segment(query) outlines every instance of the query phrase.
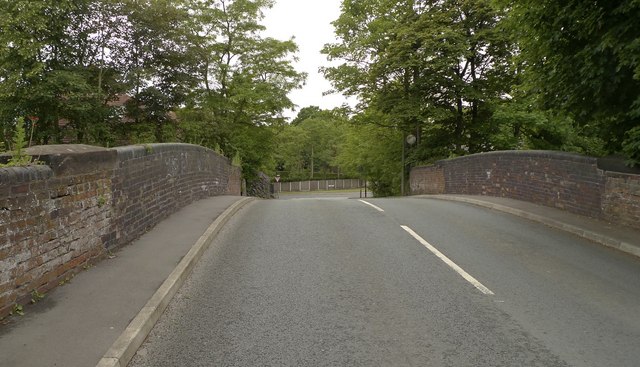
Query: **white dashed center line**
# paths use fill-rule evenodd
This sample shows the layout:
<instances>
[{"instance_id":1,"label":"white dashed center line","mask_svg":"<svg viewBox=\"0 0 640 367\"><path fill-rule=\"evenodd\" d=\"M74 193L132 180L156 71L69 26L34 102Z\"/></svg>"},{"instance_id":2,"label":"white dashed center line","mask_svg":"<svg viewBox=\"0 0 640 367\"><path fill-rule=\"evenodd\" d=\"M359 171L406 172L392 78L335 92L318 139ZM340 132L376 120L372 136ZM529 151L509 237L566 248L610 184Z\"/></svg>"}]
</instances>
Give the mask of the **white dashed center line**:
<instances>
[{"instance_id":1,"label":"white dashed center line","mask_svg":"<svg viewBox=\"0 0 640 367\"><path fill-rule=\"evenodd\" d=\"M494 295L494 293L460 267L429 243L416 233L410 228L406 226L400 226L407 232L430 251L470 283L483 293L487 295Z\"/></svg>"},{"instance_id":2,"label":"white dashed center line","mask_svg":"<svg viewBox=\"0 0 640 367\"><path fill-rule=\"evenodd\" d=\"M380 212L384 212L384 210L379 207L364 200L358 200L361 202L372 207L378 211Z\"/></svg>"}]
</instances>

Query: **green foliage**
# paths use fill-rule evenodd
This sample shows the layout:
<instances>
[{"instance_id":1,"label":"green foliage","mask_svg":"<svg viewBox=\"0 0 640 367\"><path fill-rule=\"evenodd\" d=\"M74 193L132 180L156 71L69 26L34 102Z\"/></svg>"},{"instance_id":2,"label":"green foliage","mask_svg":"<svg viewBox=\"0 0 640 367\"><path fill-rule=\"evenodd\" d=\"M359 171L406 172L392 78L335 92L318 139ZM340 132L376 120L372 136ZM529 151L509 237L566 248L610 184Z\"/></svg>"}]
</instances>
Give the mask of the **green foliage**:
<instances>
[{"instance_id":1,"label":"green foliage","mask_svg":"<svg viewBox=\"0 0 640 367\"><path fill-rule=\"evenodd\" d=\"M361 101L358 114L355 119L359 124L372 124L382 128L362 135L360 139L376 139L370 143L378 164L390 170L387 174L372 168L367 171L375 177L374 184L378 186L377 194L390 194L399 192L401 173L402 137L411 133L417 137L417 143L406 152L407 165L429 162L448 157L497 149L511 149L517 142L493 115L516 79L509 62L514 48L508 35L502 28L503 13L492 6L490 0L476 1L447 0L435 2L395 1L379 0L355 1L345 0L343 4L341 16L334 22L338 43L326 45L323 51L330 60L340 60L341 64L321 69L335 88L348 95L357 95ZM383 140L384 131L395 138ZM390 145L381 147L383 141Z\"/></svg>"},{"instance_id":2,"label":"green foliage","mask_svg":"<svg viewBox=\"0 0 640 367\"><path fill-rule=\"evenodd\" d=\"M68 284L75 276L75 274L69 274L71 275L67 275L64 279L59 281L58 284L60 286L62 286ZM109 258L111 258L110 256Z\"/></svg>"},{"instance_id":3,"label":"green foliage","mask_svg":"<svg viewBox=\"0 0 640 367\"><path fill-rule=\"evenodd\" d=\"M344 0L340 17L334 23L338 42L326 45L323 51L330 60L341 61L338 65L321 69L337 90L345 94L358 96L361 102L354 120L361 130L357 140L353 136L349 141L372 151L375 159L360 162L358 157L367 155L362 149L353 149L341 159L344 164L351 160L360 164L377 187L376 193L385 195L400 192L402 149L402 138L410 133L416 135L417 143L407 151L407 165L459 155L503 148L511 148L518 140L508 136L508 130L504 129L493 115L516 79L510 61L514 48L508 33L503 30L503 12L493 7L491 1L451 0L432 2L373 0L360 1ZM370 166L370 162L376 162L378 168ZM368 123L377 127L369 130Z\"/></svg>"},{"instance_id":4,"label":"green foliage","mask_svg":"<svg viewBox=\"0 0 640 367\"><path fill-rule=\"evenodd\" d=\"M298 179L309 179L309 174L306 169L309 164L308 160L309 156L305 152L308 148L308 142L310 139L308 132L300 126L291 125L283 127L277 136L277 144L275 157L278 171L286 171L288 175L283 175L282 180L290 179L294 177Z\"/></svg>"},{"instance_id":5,"label":"green foliage","mask_svg":"<svg viewBox=\"0 0 640 367\"><path fill-rule=\"evenodd\" d=\"M635 127L628 131L626 138L623 142L622 147L624 153L626 157L628 157L627 163L632 167L640 165L640 127Z\"/></svg>"},{"instance_id":6,"label":"green foliage","mask_svg":"<svg viewBox=\"0 0 640 367\"><path fill-rule=\"evenodd\" d=\"M242 167L242 159L239 153L237 152L234 156L231 162L232 165L236 167Z\"/></svg>"},{"instance_id":7,"label":"green foliage","mask_svg":"<svg viewBox=\"0 0 640 367\"><path fill-rule=\"evenodd\" d=\"M544 111L532 109L525 104L515 101L510 101L500 105L492 119L500 129L492 139L496 150L517 149L558 150L582 153L587 155L600 156L605 154L605 143L599 138L588 133L587 128L578 126L573 119L561 114L555 114L551 111Z\"/></svg>"},{"instance_id":8,"label":"green foliage","mask_svg":"<svg viewBox=\"0 0 640 367\"><path fill-rule=\"evenodd\" d=\"M18 304L14 304L14 305L11 311L10 310L10 315L24 316L25 315L24 308L22 305Z\"/></svg>"},{"instance_id":9,"label":"green foliage","mask_svg":"<svg viewBox=\"0 0 640 367\"><path fill-rule=\"evenodd\" d=\"M45 298L45 294L38 292L38 290L33 290L31 293L31 303L34 304L40 301Z\"/></svg>"},{"instance_id":10,"label":"green foliage","mask_svg":"<svg viewBox=\"0 0 640 367\"><path fill-rule=\"evenodd\" d=\"M451 0L433 1L343 0L340 17L333 23L338 42L324 46L323 52L338 65L321 69L337 91L359 97L358 111L353 120L361 129L369 124L388 130L361 130L357 136L351 131L341 155L341 166L352 165L369 150L376 153L377 164L397 173L399 138L383 139L384 134L404 136L412 132L417 138L417 145L407 150L407 164L431 163L439 159L484 151L514 149L542 149L572 151L597 156L619 152L625 153L631 165L638 163L640 112L640 61L637 57L640 46L640 27L637 18L640 2L575 1L571 2L498 0L492 1ZM386 183L381 187L396 187L394 175L386 177L381 171L375 181Z\"/></svg>"},{"instance_id":11,"label":"green foliage","mask_svg":"<svg viewBox=\"0 0 640 367\"><path fill-rule=\"evenodd\" d=\"M195 141L209 147L219 146L230 159L237 155L241 158L244 175L255 176L257 171L272 172L275 130L286 123L281 111L293 106L286 94L301 85L305 75L293 70L291 57L298 49L293 40L283 41L260 37L262 10L272 5L271 1L236 0L227 2L202 2L195 10L194 19L198 37L195 46L201 67L196 72L201 86L195 90L186 108L180 111L181 127L178 135L187 141Z\"/></svg>"},{"instance_id":12,"label":"green foliage","mask_svg":"<svg viewBox=\"0 0 640 367\"><path fill-rule=\"evenodd\" d=\"M291 125L283 126L278 132L276 139L276 151L275 158L277 169L281 173L283 181L316 179L339 176L342 168L335 162L345 135L347 119L340 111L326 111L313 106L302 109Z\"/></svg>"},{"instance_id":13,"label":"green foliage","mask_svg":"<svg viewBox=\"0 0 640 367\"><path fill-rule=\"evenodd\" d=\"M36 142L42 144L62 141L66 131L75 130L75 138L88 143L91 139L88 134L92 123L102 119L104 115L103 105L94 80L99 49L104 46L100 38L93 38L107 22L101 23L97 21L99 7L87 1L35 1L17 0L0 2L0 57L0 120L11 121L16 116L26 115L37 116L39 120L32 138ZM62 120L67 121L64 130L59 123Z\"/></svg>"},{"instance_id":14,"label":"green foliage","mask_svg":"<svg viewBox=\"0 0 640 367\"><path fill-rule=\"evenodd\" d=\"M337 91L360 98L350 122L346 114L308 106L288 126L281 111L293 106L287 94L302 85L305 77L291 66L298 46L291 40L278 40L261 36L263 11L273 5L273 0L41 0L0 1L0 129L4 146L15 151L13 164L28 164L21 150L25 142L36 144L75 142L111 146L121 144L181 141L212 147L242 166L247 177L261 172L287 171L284 178L366 173L376 182L378 194L395 192L400 138L412 132L418 141L406 154L409 165L477 152L504 149L557 149L595 155L623 153L631 164L638 164L640 113L640 22L636 21L640 8L638 1L464 0L419 1L411 0L343 0L340 17L333 22L337 41L322 50L335 64L321 69ZM371 149L372 161L360 161L364 148ZM30 120L15 124L16 116L30 116ZM370 162L389 170L388 175L371 166Z\"/></svg>"},{"instance_id":15,"label":"green foliage","mask_svg":"<svg viewBox=\"0 0 640 367\"><path fill-rule=\"evenodd\" d=\"M29 138L36 144L76 142L109 146L124 144L182 141L213 147L217 146L231 158L239 155L250 172L272 166L272 129L284 124L283 110L293 106L286 94L303 83L304 75L293 68L292 61L297 48L292 40L281 41L261 36L263 11L274 3L270 0L160 0L148 1L126 0L17 0L0 1L0 121L13 121L16 116L33 116L38 119ZM13 125L4 122L1 126L4 144L8 146Z\"/></svg>"},{"instance_id":16,"label":"green foliage","mask_svg":"<svg viewBox=\"0 0 640 367\"><path fill-rule=\"evenodd\" d=\"M0 164L0 167L9 167L24 166L28 165L32 163L32 157L24 153L24 149L26 144L26 134L24 126L24 118L19 118L16 122L14 135L12 141L12 146L11 157L7 164Z\"/></svg>"},{"instance_id":17,"label":"green foliage","mask_svg":"<svg viewBox=\"0 0 640 367\"><path fill-rule=\"evenodd\" d=\"M330 114L330 112L321 110L318 106L307 106L309 107L304 107L300 110L295 118L291 121L291 125L295 126L308 119L313 117L317 117L323 114Z\"/></svg>"},{"instance_id":18,"label":"green foliage","mask_svg":"<svg viewBox=\"0 0 640 367\"><path fill-rule=\"evenodd\" d=\"M335 88L346 94L358 95L362 101L361 110L377 111L386 115L389 126L405 132L417 132L419 143L422 129L432 130L435 123L439 128L438 134L446 140L441 146L458 154L488 150L491 145L487 129L495 102L508 91L513 79L508 63L512 48L508 35L500 30L501 13L491 7L490 1L441 1L433 3L408 1L369 0L364 2L344 1L342 15L334 23L339 42L325 46L323 51L330 59L343 60L339 66L323 68L326 77L331 80Z\"/></svg>"},{"instance_id":19,"label":"green foliage","mask_svg":"<svg viewBox=\"0 0 640 367\"><path fill-rule=\"evenodd\" d=\"M559 116L565 116L572 119L579 132L604 142L605 153L624 153L629 159L635 151L623 148L631 146L624 141L634 134L632 130L640 124L640 41L640 24L637 17L640 12L640 3L636 1L591 1L583 0L568 2L525 0L520 1L502 0L497 2L508 10L508 25L518 43L520 52L515 60L516 66L521 72L521 83L519 87L524 95L532 98L533 108Z\"/></svg>"},{"instance_id":20,"label":"green foliage","mask_svg":"<svg viewBox=\"0 0 640 367\"><path fill-rule=\"evenodd\" d=\"M402 150L402 133L371 124L350 125L336 161L344 170L345 174L354 177L362 177L370 182L372 191L378 196L398 195L400 191Z\"/></svg>"}]
</instances>

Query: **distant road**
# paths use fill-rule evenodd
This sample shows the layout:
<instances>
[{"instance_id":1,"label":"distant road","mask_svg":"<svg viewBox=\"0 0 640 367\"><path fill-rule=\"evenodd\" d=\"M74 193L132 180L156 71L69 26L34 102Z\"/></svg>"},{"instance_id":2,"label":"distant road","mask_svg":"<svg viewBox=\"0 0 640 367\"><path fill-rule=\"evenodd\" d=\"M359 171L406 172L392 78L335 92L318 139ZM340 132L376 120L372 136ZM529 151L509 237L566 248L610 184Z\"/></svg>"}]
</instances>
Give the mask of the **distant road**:
<instances>
[{"instance_id":1,"label":"distant road","mask_svg":"<svg viewBox=\"0 0 640 367\"><path fill-rule=\"evenodd\" d=\"M353 190L333 190L323 191L301 192L285 192L279 193L279 199L315 199L338 198L360 198L365 196L364 188L361 192L360 189L355 189ZM366 194L371 198L373 194L369 189Z\"/></svg>"},{"instance_id":2,"label":"distant road","mask_svg":"<svg viewBox=\"0 0 640 367\"><path fill-rule=\"evenodd\" d=\"M594 366L638 366L640 359L640 261L581 239L510 215L458 203L420 199L350 199L331 196L322 198L294 197L289 200L258 201L247 207L228 224L164 314L130 366Z\"/></svg>"}]
</instances>

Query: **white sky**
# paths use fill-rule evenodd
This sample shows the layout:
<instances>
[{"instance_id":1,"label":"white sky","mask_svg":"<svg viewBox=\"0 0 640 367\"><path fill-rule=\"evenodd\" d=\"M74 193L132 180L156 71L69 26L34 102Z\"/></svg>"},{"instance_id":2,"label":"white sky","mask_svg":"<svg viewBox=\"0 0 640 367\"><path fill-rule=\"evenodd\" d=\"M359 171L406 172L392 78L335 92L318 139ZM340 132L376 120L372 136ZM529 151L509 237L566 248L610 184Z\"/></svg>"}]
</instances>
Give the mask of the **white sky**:
<instances>
[{"instance_id":1,"label":"white sky","mask_svg":"<svg viewBox=\"0 0 640 367\"><path fill-rule=\"evenodd\" d=\"M298 56L300 60L294 64L297 70L308 73L306 84L303 88L292 91L289 96L297 107L295 111L285 111L285 117L295 117L300 108L312 105L318 106L323 109L329 109L341 106L344 102L354 106L353 99L349 102L344 96L337 94L323 96L322 93L331 89L331 85L318 71L319 66L328 66L327 57L319 52L324 45L335 41L333 27L330 23L339 17L341 0L276 0L274 7L266 11L263 25L267 28L264 35L282 40L286 40L295 37L295 41L299 48Z\"/></svg>"}]
</instances>

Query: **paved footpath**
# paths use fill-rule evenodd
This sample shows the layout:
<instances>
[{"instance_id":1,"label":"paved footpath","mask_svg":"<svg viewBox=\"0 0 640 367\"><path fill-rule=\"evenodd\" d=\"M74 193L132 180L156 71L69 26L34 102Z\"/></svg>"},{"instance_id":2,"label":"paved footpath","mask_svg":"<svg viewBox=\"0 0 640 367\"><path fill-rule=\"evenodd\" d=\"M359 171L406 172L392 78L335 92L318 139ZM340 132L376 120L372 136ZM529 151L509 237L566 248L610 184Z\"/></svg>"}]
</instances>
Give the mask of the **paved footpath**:
<instances>
[{"instance_id":1,"label":"paved footpath","mask_svg":"<svg viewBox=\"0 0 640 367\"><path fill-rule=\"evenodd\" d=\"M0 326L0 366L22 367L55 366L67 367L82 366L95 366L181 261L198 241L204 239L210 241L215 234L211 230L212 224L228 218L245 203L246 198L230 196L218 196L193 203L170 216L129 246L126 246L114 253L114 258L104 260L73 278L69 283L52 291L36 305L25 307L25 316L9 318L8 323Z\"/></svg>"},{"instance_id":2,"label":"paved footpath","mask_svg":"<svg viewBox=\"0 0 640 367\"><path fill-rule=\"evenodd\" d=\"M414 197L445 200L461 202L484 207L522 217L584 238L604 246L612 248L640 258L640 230L634 228L574 214L567 211L508 198L499 197L464 195L420 195Z\"/></svg>"}]
</instances>

